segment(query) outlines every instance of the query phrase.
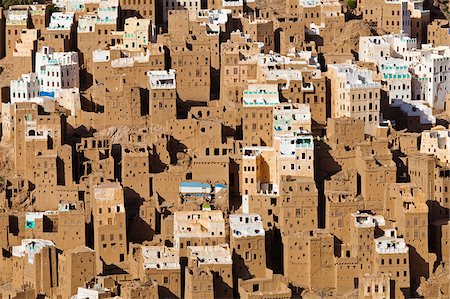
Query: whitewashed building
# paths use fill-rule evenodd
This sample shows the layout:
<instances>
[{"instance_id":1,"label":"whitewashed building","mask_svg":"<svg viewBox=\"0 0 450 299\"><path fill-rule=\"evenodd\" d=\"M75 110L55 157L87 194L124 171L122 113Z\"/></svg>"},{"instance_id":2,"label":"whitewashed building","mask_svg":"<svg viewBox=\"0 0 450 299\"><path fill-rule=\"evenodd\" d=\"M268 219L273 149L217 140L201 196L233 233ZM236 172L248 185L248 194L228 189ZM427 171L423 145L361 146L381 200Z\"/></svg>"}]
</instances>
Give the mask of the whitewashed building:
<instances>
[{"instance_id":1,"label":"whitewashed building","mask_svg":"<svg viewBox=\"0 0 450 299\"><path fill-rule=\"evenodd\" d=\"M15 257L22 257L27 256L29 264L33 264L34 263L34 259L35 255L41 253L42 250L47 247L53 247L55 246L53 242L48 240L38 239L24 239L21 241L21 245L13 246L12 249L12 255Z\"/></svg>"},{"instance_id":2,"label":"whitewashed building","mask_svg":"<svg viewBox=\"0 0 450 299\"><path fill-rule=\"evenodd\" d=\"M413 84L414 81L419 81L424 79L417 80L413 76L413 72L411 68L413 62L419 61L421 50L417 50L418 46L417 39L409 37L403 34L392 34L381 36L368 36L360 37L359 52L360 61L371 62L377 66L381 77L382 87L388 94L389 104L393 107L398 107L409 116L420 116L420 122L423 124L435 123L435 118L432 113L432 108L423 96L418 96L420 88L420 84Z\"/></svg>"},{"instance_id":3,"label":"whitewashed building","mask_svg":"<svg viewBox=\"0 0 450 299\"><path fill-rule=\"evenodd\" d=\"M71 30L72 27L74 23L74 13L72 12L53 12L51 16L49 25L47 29L50 30Z\"/></svg>"},{"instance_id":4,"label":"whitewashed building","mask_svg":"<svg viewBox=\"0 0 450 299\"><path fill-rule=\"evenodd\" d=\"M27 74L23 74L19 79L15 80L11 80L10 87L10 99L11 103L33 101L33 97L34 98L39 96L40 86L38 77L36 73L29 73Z\"/></svg>"},{"instance_id":5,"label":"whitewashed building","mask_svg":"<svg viewBox=\"0 0 450 299\"><path fill-rule=\"evenodd\" d=\"M446 96L450 91L450 46L443 46L434 48L429 45L423 45L422 50L414 50L406 52L404 58L410 65L410 70L412 74L412 99L422 101L428 105L431 108L443 111L445 102Z\"/></svg>"},{"instance_id":6,"label":"whitewashed building","mask_svg":"<svg viewBox=\"0 0 450 299\"><path fill-rule=\"evenodd\" d=\"M40 51L36 53L36 71L40 84L40 95L55 97L55 91L60 89L77 88L80 86L79 79L79 71L78 52L54 52L53 48L43 47Z\"/></svg>"},{"instance_id":7,"label":"whitewashed building","mask_svg":"<svg viewBox=\"0 0 450 299\"><path fill-rule=\"evenodd\" d=\"M77 32L79 33L94 32L96 25L100 24L103 25L112 24L116 24L117 22L119 10L118 9L119 5L118 0L100 0L98 10L94 13L89 14L85 14L79 17L78 21L78 25Z\"/></svg>"},{"instance_id":8,"label":"whitewashed building","mask_svg":"<svg viewBox=\"0 0 450 299\"><path fill-rule=\"evenodd\" d=\"M387 60L391 58L403 58L403 56L406 51L410 51L417 48L418 46L417 40L415 38L411 38L403 34L389 34L391 35L375 36L364 36L360 37L359 44L359 60L367 62L372 62L378 65Z\"/></svg>"}]
</instances>

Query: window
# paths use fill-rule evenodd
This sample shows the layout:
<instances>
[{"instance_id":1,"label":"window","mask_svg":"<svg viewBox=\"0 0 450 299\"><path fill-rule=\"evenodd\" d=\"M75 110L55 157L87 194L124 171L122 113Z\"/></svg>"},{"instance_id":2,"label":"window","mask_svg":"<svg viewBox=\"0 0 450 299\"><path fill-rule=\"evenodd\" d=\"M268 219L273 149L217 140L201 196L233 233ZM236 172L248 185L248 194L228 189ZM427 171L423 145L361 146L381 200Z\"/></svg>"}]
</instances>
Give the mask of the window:
<instances>
[{"instance_id":1,"label":"window","mask_svg":"<svg viewBox=\"0 0 450 299\"><path fill-rule=\"evenodd\" d=\"M169 282L169 278L168 277L164 277L164 284L167 284Z\"/></svg>"}]
</instances>

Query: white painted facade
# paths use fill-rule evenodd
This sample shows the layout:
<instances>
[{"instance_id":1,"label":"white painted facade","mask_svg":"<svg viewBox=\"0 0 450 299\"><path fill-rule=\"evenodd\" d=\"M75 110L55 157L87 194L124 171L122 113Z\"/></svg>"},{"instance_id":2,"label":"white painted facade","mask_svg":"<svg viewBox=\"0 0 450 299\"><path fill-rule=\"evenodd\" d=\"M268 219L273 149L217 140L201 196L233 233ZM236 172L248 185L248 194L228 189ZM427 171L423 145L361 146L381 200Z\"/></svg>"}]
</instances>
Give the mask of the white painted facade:
<instances>
[{"instance_id":1,"label":"white painted facade","mask_svg":"<svg viewBox=\"0 0 450 299\"><path fill-rule=\"evenodd\" d=\"M26 25L28 18L29 14L28 7L24 6L20 6L14 5L7 10L6 15L6 24L11 25Z\"/></svg>"},{"instance_id":2,"label":"white painted facade","mask_svg":"<svg viewBox=\"0 0 450 299\"><path fill-rule=\"evenodd\" d=\"M424 44L422 50L415 50L405 53L404 60L410 63L410 70L412 73L412 99L423 101L430 107L437 110L443 110L446 96L450 91L450 46L443 46L435 48Z\"/></svg>"},{"instance_id":3,"label":"white painted facade","mask_svg":"<svg viewBox=\"0 0 450 299\"><path fill-rule=\"evenodd\" d=\"M403 34L391 34L382 36L370 36L360 37L359 52L359 57L361 61L370 62L374 63L378 68L381 74L381 80L386 83L389 100L389 104L395 107L400 107L403 112L410 116L419 116L422 124L426 124L435 123L435 119L432 113L432 108L426 100L424 95L420 96L422 89L426 88L424 79L413 77L414 72L412 66L421 60L421 50L417 50L418 44L416 38L411 38ZM422 66L418 69L422 70Z\"/></svg>"},{"instance_id":4,"label":"white painted facade","mask_svg":"<svg viewBox=\"0 0 450 299\"><path fill-rule=\"evenodd\" d=\"M171 69L169 70L151 71L147 72L147 76L149 77L149 83L151 88L154 89L176 89L175 69Z\"/></svg>"},{"instance_id":5,"label":"white painted facade","mask_svg":"<svg viewBox=\"0 0 450 299\"><path fill-rule=\"evenodd\" d=\"M100 0L98 9L95 13L85 14L78 18L78 26L77 31L78 33L93 32L95 31L95 26L98 24L116 24L118 17L118 0Z\"/></svg>"},{"instance_id":6,"label":"white painted facade","mask_svg":"<svg viewBox=\"0 0 450 299\"><path fill-rule=\"evenodd\" d=\"M237 238L248 237L265 236L265 231L263 225L262 219L260 215L255 213L249 214L229 214L230 228L233 237Z\"/></svg>"},{"instance_id":7,"label":"white painted facade","mask_svg":"<svg viewBox=\"0 0 450 299\"><path fill-rule=\"evenodd\" d=\"M384 229L384 236L378 238L374 240L376 252L380 254L388 254L407 253L409 249L403 238L398 238L397 233L395 229Z\"/></svg>"},{"instance_id":8,"label":"white painted facade","mask_svg":"<svg viewBox=\"0 0 450 299\"><path fill-rule=\"evenodd\" d=\"M51 14L50 23L48 27L48 30L71 30L72 26L74 23L74 13L72 12L55 12Z\"/></svg>"},{"instance_id":9,"label":"white painted facade","mask_svg":"<svg viewBox=\"0 0 450 299\"><path fill-rule=\"evenodd\" d=\"M97 22L101 24L115 24L117 21L119 14L119 0L100 0L99 3L99 7L97 13Z\"/></svg>"},{"instance_id":10,"label":"white painted facade","mask_svg":"<svg viewBox=\"0 0 450 299\"><path fill-rule=\"evenodd\" d=\"M258 84L249 84L248 89L244 91L243 96L243 103L244 107L256 107L273 106L279 104L279 99L278 84Z\"/></svg>"},{"instance_id":11,"label":"white painted facade","mask_svg":"<svg viewBox=\"0 0 450 299\"><path fill-rule=\"evenodd\" d=\"M36 53L36 72L41 86L40 91L46 93L53 93L60 89L73 88L79 88L80 85L79 80L79 71L78 52L54 52L53 48L44 47L40 51Z\"/></svg>"},{"instance_id":12,"label":"white painted facade","mask_svg":"<svg viewBox=\"0 0 450 299\"><path fill-rule=\"evenodd\" d=\"M24 239L21 241L21 245L15 246L12 247L12 255L15 257L23 257L27 254L28 261L30 264L34 264L34 257L35 255L40 253L45 247L53 247L55 246L53 242L48 240L38 239Z\"/></svg>"},{"instance_id":13,"label":"white painted facade","mask_svg":"<svg viewBox=\"0 0 450 299\"><path fill-rule=\"evenodd\" d=\"M285 103L281 103L273 107L273 121L274 129L273 134L274 136L279 135L294 134L303 131L311 131L311 121L312 123L310 108L308 104Z\"/></svg>"},{"instance_id":14,"label":"white painted facade","mask_svg":"<svg viewBox=\"0 0 450 299\"><path fill-rule=\"evenodd\" d=\"M29 74L24 74L17 80L11 80L10 87L10 99L11 103L32 101L34 100L32 99L39 96L40 86L38 77L36 73L27 73Z\"/></svg>"},{"instance_id":15,"label":"white painted facade","mask_svg":"<svg viewBox=\"0 0 450 299\"><path fill-rule=\"evenodd\" d=\"M411 102L411 74L409 73L408 66L403 60L399 59L395 59L391 58L384 62L379 65L381 72L382 80L386 82L388 87L388 91L389 103L392 104L396 100L401 100L404 102Z\"/></svg>"}]
</instances>

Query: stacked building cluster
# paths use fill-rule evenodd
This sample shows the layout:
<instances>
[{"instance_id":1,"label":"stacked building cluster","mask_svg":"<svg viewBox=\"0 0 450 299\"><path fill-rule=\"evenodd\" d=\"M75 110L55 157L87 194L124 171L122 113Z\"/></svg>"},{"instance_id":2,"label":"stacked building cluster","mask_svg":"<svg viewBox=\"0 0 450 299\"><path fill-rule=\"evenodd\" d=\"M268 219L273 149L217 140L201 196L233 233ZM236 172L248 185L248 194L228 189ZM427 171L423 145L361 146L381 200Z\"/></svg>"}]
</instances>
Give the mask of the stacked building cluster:
<instances>
[{"instance_id":1,"label":"stacked building cluster","mask_svg":"<svg viewBox=\"0 0 450 299\"><path fill-rule=\"evenodd\" d=\"M245 299L326 298L450 298L450 128L450 21L438 17L435 8L422 0L284 0L278 1L232 0L56 0L0 8L0 70L1 124L0 169L0 298L241 298ZM346 28L367 28L349 43Z\"/></svg>"}]
</instances>

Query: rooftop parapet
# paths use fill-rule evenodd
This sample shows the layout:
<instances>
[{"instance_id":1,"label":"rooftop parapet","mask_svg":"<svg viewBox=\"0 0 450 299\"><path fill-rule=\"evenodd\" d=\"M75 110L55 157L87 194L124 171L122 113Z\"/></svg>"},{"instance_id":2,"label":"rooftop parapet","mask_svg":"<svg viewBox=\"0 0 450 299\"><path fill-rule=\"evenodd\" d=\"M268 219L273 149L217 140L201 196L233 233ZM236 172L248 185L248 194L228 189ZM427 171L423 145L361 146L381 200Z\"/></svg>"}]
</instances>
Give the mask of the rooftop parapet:
<instances>
[{"instance_id":1,"label":"rooftop parapet","mask_svg":"<svg viewBox=\"0 0 450 299\"><path fill-rule=\"evenodd\" d=\"M49 210L42 212L26 212L25 215L25 228L28 229L34 229L36 226L36 220L39 219L43 219L44 216L48 216L57 215L61 212L67 212L74 211L78 210L77 203L71 202L62 202L58 203L58 209L56 210Z\"/></svg>"},{"instance_id":2,"label":"rooftop parapet","mask_svg":"<svg viewBox=\"0 0 450 299\"><path fill-rule=\"evenodd\" d=\"M207 19L209 24L224 24L228 21L229 17L232 13L233 12L229 9L225 9L213 10L203 9L198 11L197 16L200 19Z\"/></svg>"},{"instance_id":3,"label":"rooftop parapet","mask_svg":"<svg viewBox=\"0 0 450 299\"><path fill-rule=\"evenodd\" d=\"M94 50L92 54L93 62L106 62L110 61L110 56L111 58L110 51L108 50Z\"/></svg>"},{"instance_id":4,"label":"rooftop parapet","mask_svg":"<svg viewBox=\"0 0 450 299\"><path fill-rule=\"evenodd\" d=\"M242 150L244 160L246 158L256 158L257 156L261 156L262 152L265 151L273 151L273 149L272 147L260 146L254 146L250 147L244 147Z\"/></svg>"},{"instance_id":5,"label":"rooftop parapet","mask_svg":"<svg viewBox=\"0 0 450 299\"><path fill-rule=\"evenodd\" d=\"M406 1L400 0L385 0L383 1L387 4L400 4Z\"/></svg>"},{"instance_id":6,"label":"rooftop parapet","mask_svg":"<svg viewBox=\"0 0 450 299\"><path fill-rule=\"evenodd\" d=\"M139 55L138 55L127 57L119 58L111 61L111 66L114 68L135 67L135 64L144 63L148 63L150 59L150 52L147 48L145 51L146 52Z\"/></svg>"},{"instance_id":7,"label":"rooftop parapet","mask_svg":"<svg viewBox=\"0 0 450 299\"><path fill-rule=\"evenodd\" d=\"M41 67L49 65L69 65L78 64L78 53L73 51L67 52L55 52L53 48L49 47L44 47L38 52L36 52L36 73L42 72Z\"/></svg>"},{"instance_id":8,"label":"rooftop parapet","mask_svg":"<svg viewBox=\"0 0 450 299\"><path fill-rule=\"evenodd\" d=\"M261 107L268 106L273 106L279 103L279 99L278 84L250 84L247 90L244 91L243 99L243 103L244 107L253 107L257 106Z\"/></svg>"},{"instance_id":9,"label":"rooftop parapet","mask_svg":"<svg viewBox=\"0 0 450 299\"><path fill-rule=\"evenodd\" d=\"M171 69L169 70L155 71L151 71L147 72L147 76L149 77L150 87L153 89L175 89L176 85L175 70Z\"/></svg>"},{"instance_id":10,"label":"rooftop parapet","mask_svg":"<svg viewBox=\"0 0 450 299\"><path fill-rule=\"evenodd\" d=\"M30 5L28 6L29 10L29 13L33 16L39 15L42 16L46 14L47 6L46 4L38 4L36 5Z\"/></svg>"},{"instance_id":11,"label":"rooftop parapet","mask_svg":"<svg viewBox=\"0 0 450 299\"><path fill-rule=\"evenodd\" d=\"M382 254L398 254L407 253L409 249L405 242L403 238L389 237L384 236L374 240L376 248L375 248L377 253Z\"/></svg>"},{"instance_id":12,"label":"rooftop parapet","mask_svg":"<svg viewBox=\"0 0 450 299\"><path fill-rule=\"evenodd\" d=\"M298 70L290 70L292 69L285 70L275 69L273 70L269 70L266 74L266 80L286 80L287 82L287 86L289 86L289 82L293 80L296 81L302 81L302 71Z\"/></svg>"},{"instance_id":13,"label":"rooftop parapet","mask_svg":"<svg viewBox=\"0 0 450 299\"><path fill-rule=\"evenodd\" d=\"M77 33L78 32L79 33L94 32L96 23L97 21L97 16L92 14L86 14L82 16L78 19Z\"/></svg>"},{"instance_id":14,"label":"rooftop parapet","mask_svg":"<svg viewBox=\"0 0 450 299\"><path fill-rule=\"evenodd\" d=\"M265 231L264 231L262 219L260 215L255 213L250 214L233 214L229 215L230 225L231 232L233 237L238 238L246 237L265 236Z\"/></svg>"},{"instance_id":15,"label":"rooftop parapet","mask_svg":"<svg viewBox=\"0 0 450 299\"><path fill-rule=\"evenodd\" d=\"M300 6L305 7L309 7L324 6L339 5L339 1L331 0L300 0L299 2Z\"/></svg>"},{"instance_id":16,"label":"rooftop parapet","mask_svg":"<svg viewBox=\"0 0 450 299\"><path fill-rule=\"evenodd\" d=\"M63 212L71 211L79 209L78 208L78 204L75 202L59 202L58 205L58 211Z\"/></svg>"},{"instance_id":17,"label":"rooftop parapet","mask_svg":"<svg viewBox=\"0 0 450 299\"><path fill-rule=\"evenodd\" d=\"M6 24L9 25L26 25L28 20L29 12L28 6L11 6L8 10L6 14Z\"/></svg>"},{"instance_id":18,"label":"rooftop parapet","mask_svg":"<svg viewBox=\"0 0 450 299\"><path fill-rule=\"evenodd\" d=\"M54 12L51 16L50 23L48 29L49 30L70 30L74 22L74 13L72 12Z\"/></svg>"},{"instance_id":19,"label":"rooftop parapet","mask_svg":"<svg viewBox=\"0 0 450 299\"><path fill-rule=\"evenodd\" d=\"M358 213L353 213L352 216L354 219L354 223L356 227L361 228L377 227L386 225L384 217L379 215L373 215L366 213L356 212Z\"/></svg>"},{"instance_id":20,"label":"rooftop parapet","mask_svg":"<svg viewBox=\"0 0 450 299\"><path fill-rule=\"evenodd\" d=\"M346 80L346 88L353 89L377 88L381 88L381 84L372 80L372 71L367 69L359 69L356 65L352 64L332 64L328 67L334 69L338 77Z\"/></svg>"},{"instance_id":21,"label":"rooftop parapet","mask_svg":"<svg viewBox=\"0 0 450 299\"><path fill-rule=\"evenodd\" d=\"M199 238L218 237L225 237L225 224L222 211L216 210L211 210L209 211L178 211L174 212L174 238L193 237Z\"/></svg>"},{"instance_id":22,"label":"rooftop parapet","mask_svg":"<svg viewBox=\"0 0 450 299\"><path fill-rule=\"evenodd\" d=\"M308 51L299 52L291 53L287 56L272 53L268 54L260 54L257 58L257 62L259 66L269 67L279 65L288 65L311 66L318 67L317 60L316 56L312 56L312 53Z\"/></svg>"},{"instance_id":23,"label":"rooftop parapet","mask_svg":"<svg viewBox=\"0 0 450 299\"><path fill-rule=\"evenodd\" d=\"M97 19L97 23L104 24L115 24L117 21L118 17L118 13L119 1L117 0L100 0L97 15L98 15Z\"/></svg>"},{"instance_id":24,"label":"rooftop parapet","mask_svg":"<svg viewBox=\"0 0 450 299\"><path fill-rule=\"evenodd\" d=\"M444 138L449 138L450 136L450 130L443 128L445 127L439 126L441 127L437 126L439 127L435 127L428 131L424 131L422 134L430 138L437 138L435 139Z\"/></svg>"},{"instance_id":25,"label":"rooftop parapet","mask_svg":"<svg viewBox=\"0 0 450 299\"><path fill-rule=\"evenodd\" d=\"M204 265L223 264L227 264L232 265L232 260L231 253L228 243L218 245L210 246L188 246L189 254L190 259L196 259L198 263L198 266Z\"/></svg>"},{"instance_id":26,"label":"rooftop parapet","mask_svg":"<svg viewBox=\"0 0 450 299\"><path fill-rule=\"evenodd\" d=\"M273 113L273 124L275 132L284 131L288 131L295 130L294 125L299 124L310 126L311 124L311 114L310 110L309 105L305 104L279 103L281 104L274 106Z\"/></svg>"},{"instance_id":27,"label":"rooftop parapet","mask_svg":"<svg viewBox=\"0 0 450 299\"><path fill-rule=\"evenodd\" d=\"M243 0L222 0L222 6L225 7L235 7L240 6L241 8L244 4Z\"/></svg>"},{"instance_id":28,"label":"rooftop parapet","mask_svg":"<svg viewBox=\"0 0 450 299\"><path fill-rule=\"evenodd\" d=\"M313 137L310 132L304 131L302 132L293 132L293 134L289 134L278 136L274 136L275 139L280 140L280 156L294 156L296 149L305 148L314 149L314 141Z\"/></svg>"},{"instance_id":29,"label":"rooftop parapet","mask_svg":"<svg viewBox=\"0 0 450 299\"><path fill-rule=\"evenodd\" d=\"M167 269L180 269L179 258L179 250L172 247L162 246L142 246L141 251L142 256L143 260L143 269L160 269L162 270Z\"/></svg>"},{"instance_id":30,"label":"rooftop parapet","mask_svg":"<svg viewBox=\"0 0 450 299\"><path fill-rule=\"evenodd\" d=\"M45 247L52 247L56 245L52 242L52 241L40 239L24 239L21 241L21 245L15 246L12 247L12 255L16 257L24 257L26 254L28 257L28 261L30 264L34 264L34 258L35 254L39 254Z\"/></svg>"}]
</instances>

